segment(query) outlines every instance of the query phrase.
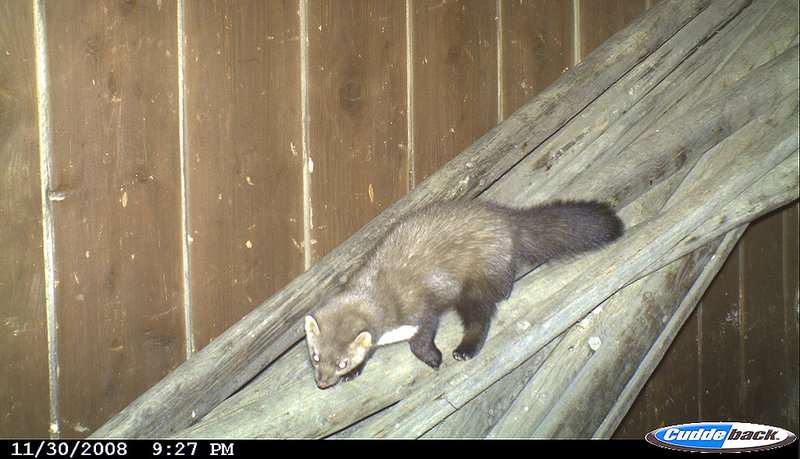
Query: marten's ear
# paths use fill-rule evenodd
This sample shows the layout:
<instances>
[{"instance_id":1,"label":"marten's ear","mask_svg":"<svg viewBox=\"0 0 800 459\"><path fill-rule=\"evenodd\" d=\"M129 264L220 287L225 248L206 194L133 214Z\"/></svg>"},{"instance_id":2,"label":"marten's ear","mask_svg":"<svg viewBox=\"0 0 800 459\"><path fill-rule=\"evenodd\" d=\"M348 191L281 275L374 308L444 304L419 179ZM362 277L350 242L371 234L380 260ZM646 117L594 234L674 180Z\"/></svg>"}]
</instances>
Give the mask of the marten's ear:
<instances>
[{"instance_id":1,"label":"marten's ear","mask_svg":"<svg viewBox=\"0 0 800 459\"><path fill-rule=\"evenodd\" d=\"M320 332L319 326L315 319L309 315L305 317L305 330L307 335L314 336L319 336Z\"/></svg>"},{"instance_id":2,"label":"marten's ear","mask_svg":"<svg viewBox=\"0 0 800 459\"><path fill-rule=\"evenodd\" d=\"M365 350L369 349L372 345L372 337L370 333L365 331L359 334L356 338L353 343L357 349Z\"/></svg>"}]
</instances>

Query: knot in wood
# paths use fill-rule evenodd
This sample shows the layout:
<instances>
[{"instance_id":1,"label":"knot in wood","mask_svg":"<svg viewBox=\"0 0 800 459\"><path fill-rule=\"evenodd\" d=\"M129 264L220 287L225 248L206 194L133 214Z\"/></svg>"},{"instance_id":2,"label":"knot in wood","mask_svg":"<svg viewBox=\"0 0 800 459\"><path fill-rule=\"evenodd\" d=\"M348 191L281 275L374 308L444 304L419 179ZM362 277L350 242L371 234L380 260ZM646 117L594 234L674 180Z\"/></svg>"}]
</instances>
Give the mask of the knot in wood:
<instances>
[{"instance_id":1,"label":"knot in wood","mask_svg":"<svg viewBox=\"0 0 800 459\"><path fill-rule=\"evenodd\" d=\"M363 88L361 83L356 81L345 81L340 88L339 92L340 102L343 108L351 111L357 108L361 103L363 96Z\"/></svg>"}]
</instances>

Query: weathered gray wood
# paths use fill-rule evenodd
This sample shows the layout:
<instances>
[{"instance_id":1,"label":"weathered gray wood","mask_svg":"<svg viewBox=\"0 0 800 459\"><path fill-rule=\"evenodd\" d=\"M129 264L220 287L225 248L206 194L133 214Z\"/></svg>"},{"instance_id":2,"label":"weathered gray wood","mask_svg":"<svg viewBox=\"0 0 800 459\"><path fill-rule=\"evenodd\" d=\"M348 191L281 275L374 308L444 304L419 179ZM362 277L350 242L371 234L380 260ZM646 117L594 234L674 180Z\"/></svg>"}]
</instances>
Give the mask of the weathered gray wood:
<instances>
[{"instance_id":1,"label":"weathered gray wood","mask_svg":"<svg viewBox=\"0 0 800 459\"><path fill-rule=\"evenodd\" d=\"M743 225L739 228L728 233L721 242L707 266L700 275L690 291L681 303L649 350L624 388L617 396L614 405L607 412L599 424L593 425L594 431L591 436L595 438L610 438L615 431L644 385L660 362L672 342L702 297L705 291L724 263L727 257L737 244L747 226ZM617 360L616 365L622 363Z\"/></svg>"},{"instance_id":2,"label":"weathered gray wood","mask_svg":"<svg viewBox=\"0 0 800 459\"><path fill-rule=\"evenodd\" d=\"M536 167L531 164L522 164L503 178L504 184L486 193L494 199L503 201L510 198L541 200L557 192L560 198L602 198L622 206L636 199L639 195L685 166L694 164L704 152L760 114L771 110L776 104L789 98L794 86L785 82L776 80L776 75L789 80L795 74L797 51L796 45L784 51L767 63L753 70L731 85L700 93L691 92L676 101L666 115L659 118L651 125L649 118L653 102L661 103L658 96L648 97L643 106L623 117L628 124L604 132L595 142L585 146L586 150L576 156L577 160L566 164L541 187L531 185L526 179L531 173L525 167ZM594 184L588 187L575 178L589 171L594 177ZM638 138L630 142L624 127L634 132L646 129ZM621 170L643 180L618 180ZM530 185L515 191L514 184L522 182ZM583 123L582 131L594 129L594 125ZM672 80L664 88L670 88L675 84ZM643 113L642 119L636 118L636 113ZM687 68L675 71L691 71ZM671 79L680 79L678 74Z\"/></svg>"},{"instance_id":3,"label":"weathered gray wood","mask_svg":"<svg viewBox=\"0 0 800 459\"><path fill-rule=\"evenodd\" d=\"M474 376L467 385L463 375L454 375L453 365L442 367L434 384L431 377L414 380L414 375L404 374L397 375L387 369L414 367L414 361L406 361L408 352L398 354L396 346L391 350L382 351L370 364L382 378L372 382L374 387L384 393L365 396L361 391L370 386L369 371L351 385L343 385L334 392L326 392L324 397L310 385L310 378L294 400L304 399L304 407L298 407L287 394L293 387L283 392L286 410L282 411L270 400L251 399L246 403L238 396L225 405L226 409L212 416L185 434L201 436L254 435L286 435L319 436L326 435L400 400L395 406L370 419L369 424L381 419L387 419L388 427L381 431L369 430L364 424L355 427L349 434L387 434L414 435L424 431L434 422L452 412L462 399L469 399L518 363L501 361L504 356L495 349L494 367L499 363L506 365L500 370L480 365L482 373L476 375L477 370L463 371ZM695 171L704 171L707 176L694 177L689 191L693 197L691 205L676 209L668 208L666 214L657 218L637 235L635 230L629 237L638 238L638 244L651 250L656 242L662 253L677 256L670 247L687 236L678 233L691 229L691 222L696 225L726 205L737 193L737 187L747 187L797 148L792 144L796 130L796 103L791 99L796 92L796 78L791 71L796 65L796 50L792 50L769 68L770 79L786 93L776 92L766 105L771 106L782 99L788 103L747 124L703 157L704 166L695 166ZM655 251L646 256L628 241L623 252L627 256L617 259L620 263L634 257L641 263L652 260ZM593 280L579 277L566 284L563 290L583 289L587 299L592 296L591 289L586 290ZM450 392L448 400L442 392L443 380L462 386L462 390ZM715 117L728 116L721 105L719 110L705 112L711 124L720 122ZM641 181L651 171L638 169L640 176L619 176L618 181ZM612 269L613 264L603 264L590 256L601 274ZM528 336L529 342L522 345L523 349L536 349L526 344L545 342L542 334L537 334L538 341ZM571 304L579 310L590 302L575 298ZM417 382L410 396L403 392L403 385ZM288 416L274 421L269 412L273 409ZM296 355L296 365L301 367L304 353L300 347ZM750 84L764 85L770 82L750 76ZM558 281L547 282L546 272L536 273L545 276L543 282L549 286L565 284ZM624 269L633 277L639 275L629 263ZM298 420L293 423L289 414L294 410L302 410L294 417ZM520 348L520 342L507 342L507 346ZM283 387L278 385L263 385L260 390L266 393L266 387ZM392 419L402 419L403 431ZM745 82L737 91L749 91ZM659 168L659 163L650 161L649 166ZM730 98L735 92L719 92ZM571 323L567 320L559 325L565 328ZM759 150L766 161L758 161ZM758 112L765 111L764 105L759 105ZM553 317L545 315L554 323L559 323ZM320 419L318 413L325 413L325 419ZM750 98L751 103L764 103ZM503 321L499 317L495 329ZM313 418L319 423L305 422ZM386 373L393 373L388 382ZM756 148L749 147L751 143L757 143ZM479 358L474 363L487 362ZM352 407L359 407L358 412L353 412ZM444 340L450 334L443 332ZM381 362L382 355L389 359ZM573 313L570 320L577 320ZM693 235L698 241L703 238ZM385 391L388 386L394 391ZM381 365L388 371L383 373ZM567 314L561 319L571 316Z\"/></svg>"},{"instance_id":4,"label":"weathered gray wood","mask_svg":"<svg viewBox=\"0 0 800 459\"><path fill-rule=\"evenodd\" d=\"M302 336L301 318L318 300L326 295L354 269L362 255L371 249L392 223L411 209L443 198L477 195L630 70L660 46L709 5L709 0L663 2L607 42L588 58L499 126L488 133L448 165L424 182L405 198L383 213L318 263L220 336L195 356L183 364L93 434L97 437L163 436L177 431L203 416L284 352Z\"/></svg>"},{"instance_id":5,"label":"weathered gray wood","mask_svg":"<svg viewBox=\"0 0 800 459\"><path fill-rule=\"evenodd\" d=\"M705 94L715 86L727 87L753 69L766 63L784 50L798 43L798 32L800 28L797 21L798 15L798 2L794 0L779 0L775 1L753 1L742 14L746 14L747 10L753 9L765 13L762 19L747 21L750 25L749 29L740 29L740 36L725 37L740 43L735 52L725 57L719 67L714 73L714 77L700 82L696 88L697 93ZM730 27L726 25L725 30Z\"/></svg>"},{"instance_id":6,"label":"weathered gray wood","mask_svg":"<svg viewBox=\"0 0 800 459\"><path fill-rule=\"evenodd\" d=\"M495 428L496 423L505 417L508 410L531 379L525 365L521 365L451 415L422 437L447 438L468 436L485 437ZM679 186L681 181L670 178L662 182L619 213L629 227L633 227L655 216ZM580 363L578 357L591 355L587 347L576 348L572 343L566 347L570 349L569 360L563 359L564 355L554 359L563 362L564 371L574 363ZM553 346L554 342L563 342L564 337L569 337L576 327L585 329L593 312L536 354L535 358ZM549 360L553 349L547 352ZM497 403L493 400L501 400L505 403ZM541 365L537 365L534 370L538 371ZM594 310L604 308L602 304ZM565 345L559 345L559 349L563 349ZM673 177L682 178L676 173ZM547 397L542 397L545 404ZM488 402L483 400L489 398Z\"/></svg>"},{"instance_id":7,"label":"weathered gray wood","mask_svg":"<svg viewBox=\"0 0 800 459\"><path fill-rule=\"evenodd\" d=\"M508 436L515 432L493 431L495 424L506 412L510 405L509 400L514 400L520 392L519 381L528 382L530 371L523 365L500 380L423 436L439 438L464 437L483 437L491 433L495 436ZM761 216L757 214L745 218L746 211L764 205L766 209L773 209L798 198L798 188L796 182L799 173L797 157L795 153L749 188L715 218L708 220L694 232L702 234L712 231L719 221L744 221ZM665 332L653 348L660 351L646 357L624 391L618 396L610 396L596 402L601 403L607 399L617 401L595 432L582 431L582 437L590 436L607 437L611 435L651 373L686 317L695 308L693 303L689 309L685 307L678 312L684 316L673 315L669 323L672 328ZM640 198L635 204L646 203L648 208L659 207L658 203L666 201L669 196L665 196L663 191L674 194L675 190L666 186L662 192ZM629 225L638 225L637 216L646 216L645 211L630 205L625 211L624 216ZM553 355L552 359L558 362L562 372L569 366L566 356ZM699 247L691 236L680 243L686 246L681 252ZM587 417L566 416L564 422L572 426L578 421L587 421ZM737 236L728 242L732 248L742 229L732 229L727 237ZM715 254L713 261L718 264L730 247L723 252ZM618 354L626 359L626 367L631 365L628 351ZM526 414L527 426L536 413ZM575 362L575 352L569 352L569 360ZM606 370L607 374L620 374L615 370ZM597 426L599 422L595 416L591 425ZM641 315L651 314L647 307ZM592 385L591 391L600 391L598 387ZM633 285L622 290L619 294L627 292ZM594 384L595 379L590 379L586 385ZM707 268L703 276L710 276ZM675 193L676 198L681 199L680 193ZM619 338L613 338L613 342L618 342ZM635 338L643 337L636 333ZM521 430L530 427L520 426ZM514 436L525 431L520 430ZM546 401L547 397L539 397ZM781 184L782 188L774 185Z\"/></svg>"},{"instance_id":8,"label":"weathered gray wood","mask_svg":"<svg viewBox=\"0 0 800 459\"><path fill-rule=\"evenodd\" d=\"M414 359L405 346L399 345L382 350L370 363L370 367L358 380L324 392L316 389L311 379L304 344L300 343L290 354L284 357L268 370L272 377L263 377L246 388L241 395L249 394L246 404L238 394L223 404L193 429L180 433L179 436L242 436L247 437L270 436L321 436L320 425L325 426L331 432L336 430L336 425L345 426L352 421L347 418L349 411L365 403L371 405L361 415L380 410L380 404L374 404L375 388L379 388L384 392L391 392L391 398L396 400L395 393L398 384L413 378L415 373L444 384L436 375ZM457 342L458 327L455 321L449 320L442 325L442 336L438 343L445 348L454 346ZM503 316L509 309L508 305L503 306L495 326L508 325L508 320ZM534 289L549 280L544 271L538 281L534 280L527 286ZM518 321L511 326L525 327L525 321ZM458 366L458 362L445 362L445 366ZM364 391L374 391L369 395L364 397ZM402 372L399 378L396 372Z\"/></svg>"},{"instance_id":9,"label":"weathered gray wood","mask_svg":"<svg viewBox=\"0 0 800 459\"><path fill-rule=\"evenodd\" d=\"M684 133L685 125L694 126L696 122L675 126L669 134L670 142L653 142L633 148L627 147L644 133L652 134L653 126L663 127L681 121L676 115L663 120L665 111L692 114L690 107L696 105L697 93L694 88L705 80L715 81L715 68L741 45L740 37L753 25L739 17L726 24L743 6L742 2L715 2L644 61L638 65L550 138L538 147L485 193L491 200L516 203L544 201L557 193L560 198L598 198L594 191L586 190L586 197L564 189L575 177L600 163L617 165L616 156L624 150L635 156L640 151L658 150L654 158L669 158L680 153L683 141L691 141L694 129ZM720 139L739 127L731 122L720 128ZM761 14L752 7L744 10L741 15L752 17ZM676 165L663 171L661 176L667 178ZM713 86L714 92L722 91L723 85ZM747 106L750 112L761 109ZM771 56L785 50L788 45Z\"/></svg>"},{"instance_id":10,"label":"weathered gray wood","mask_svg":"<svg viewBox=\"0 0 800 459\"><path fill-rule=\"evenodd\" d=\"M683 188L694 198L677 206L668 206L659 216L630 230L628 236L612 250L591 255L577 262L543 269L521 280L495 322L492 336L479 357L465 366L447 361L436 375L414 360L402 345L378 352L365 373L357 380L324 392L315 389L309 377L288 387L272 384L266 373L260 384L252 384L195 427L179 434L183 436L324 436L398 401L395 405L347 431L350 436L418 436L516 366L576 321L601 299L610 295L649 268L651 262L670 252L672 257L666 263L686 254L674 250L675 244L688 237L708 241L723 233L697 234L691 230L723 209L745 189L796 151L796 103L789 99L788 103L775 108L774 113L752 121L708 152ZM451 348L457 335L445 321L441 338L445 349ZM292 368L303 367L304 351L300 345L292 355ZM282 387L274 397L267 392ZM620 174L620 180L637 180ZM534 330L530 329L533 322L541 325ZM788 188L797 187L794 179Z\"/></svg>"},{"instance_id":11,"label":"weathered gray wood","mask_svg":"<svg viewBox=\"0 0 800 459\"><path fill-rule=\"evenodd\" d=\"M561 341L560 336L544 347L532 357L460 409L456 411L421 437L424 438L485 438L499 418L503 416L530 379L550 357L553 351Z\"/></svg>"},{"instance_id":12,"label":"weathered gray wood","mask_svg":"<svg viewBox=\"0 0 800 459\"><path fill-rule=\"evenodd\" d=\"M518 359L526 358L554 336L576 321L601 299L609 296L638 275L644 265L670 251L676 243L687 236L698 221L716 213L738 194L737 185L748 186L796 148L796 116L783 125L784 137L761 150L760 154L747 154L736 147L736 141L724 142L717 150L725 153L727 170L738 172L733 176L718 172L726 169L715 168L704 175L693 191L696 199L681 206L673 206L648 223L632 229L627 236L610 250L601 252L603 259L595 261L592 267L569 283L556 294L535 307L537 313L523 314L519 319L540 325L532 332L527 333L509 326L490 339L479 358L456 370L452 366L441 368L438 376L417 384L415 390L398 403L349 431L349 436L364 437L399 437L418 436L463 404L515 366ZM519 289L507 302L505 309L525 309L523 303L530 303L527 278L518 283ZM544 278L542 282L555 280Z\"/></svg>"},{"instance_id":13,"label":"weathered gray wood","mask_svg":"<svg viewBox=\"0 0 800 459\"><path fill-rule=\"evenodd\" d=\"M525 386L530 386L531 377L528 371L523 371L525 365L521 365L447 418L422 437L450 438L468 435L484 437L494 430L498 422L507 416L507 412ZM674 180L670 178L655 187L621 212L621 216L630 228L655 216L660 208L666 203L679 186L681 180ZM575 347L574 341L566 346L569 351L569 360L564 359L563 355L553 359L564 363L562 371L566 370L574 363L580 364L578 357L592 355L585 346ZM576 328L585 330L594 311L585 318L536 354L534 359L547 349L553 347L554 341L563 342L564 337L569 338ZM484 401L485 398L502 400L506 403L499 404ZM489 416L489 410L482 407L486 405L490 406L493 413ZM601 304L595 311L605 307ZM547 401L547 397L542 397L543 403ZM627 291L632 286L628 286L622 292ZM681 179L677 173L672 176ZM553 353L551 349L547 358ZM538 371L541 364L534 369ZM516 387L520 383L524 387ZM563 351L564 345L559 345ZM454 418L460 422L453 422Z\"/></svg>"},{"instance_id":14,"label":"weathered gray wood","mask_svg":"<svg viewBox=\"0 0 800 459\"><path fill-rule=\"evenodd\" d=\"M540 437L583 438L591 436L625 386L636 368L636 363L642 360L664 327L667 319L672 317L690 292L697 289L697 279L711 268L710 261L714 258L721 241L716 241L672 263L623 289L570 330L545 366L548 371L541 371L535 375L505 415L490 432L489 437ZM584 349L585 359L576 358L574 349ZM557 364L565 359L575 370L568 372L569 366ZM561 386L555 381L566 381ZM693 306L700 297L694 297Z\"/></svg>"},{"instance_id":15,"label":"weathered gray wood","mask_svg":"<svg viewBox=\"0 0 800 459\"><path fill-rule=\"evenodd\" d=\"M796 85L796 76L793 77L792 73L784 73L783 76L790 79L794 78L794 82L788 81L788 86L792 90L784 96L784 100L789 100L790 102L796 99L789 95L791 91L795 91ZM759 136L753 136L753 135L757 129L757 124L753 124L748 130L749 134L747 135L743 135L741 139L747 139L747 142L752 142L759 138ZM789 183L788 187L796 189L796 180L792 180L787 183ZM786 57L792 57L796 56L796 50L791 50ZM791 127L793 122L792 120L787 126L789 130L786 132L792 133L792 129L797 129ZM765 74L771 77L767 79L771 79L776 75L771 71ZM704 169L713 171L722 166L715 166L708 169ZM763 120L768 122L761 124L765 126L770 124L768 117ZM792 61L792 64L784 68L788 69L796 66ZM387 412L381 415L387 416L390 414ZM731 100L737 100L741 100L741 98L734 98ZM393 411L397 409L397 405L396 407L388 411ZM735 95L735 92L732 92L728 95ZM402 418L404 414L400 414L399 417ZM796 191L791 194L796 196ZM697 199L696 194L693 199ZM425 415L421 416L425 418ZM730 223L730 220L727 221Z\"/></svg>"}]
</instances>

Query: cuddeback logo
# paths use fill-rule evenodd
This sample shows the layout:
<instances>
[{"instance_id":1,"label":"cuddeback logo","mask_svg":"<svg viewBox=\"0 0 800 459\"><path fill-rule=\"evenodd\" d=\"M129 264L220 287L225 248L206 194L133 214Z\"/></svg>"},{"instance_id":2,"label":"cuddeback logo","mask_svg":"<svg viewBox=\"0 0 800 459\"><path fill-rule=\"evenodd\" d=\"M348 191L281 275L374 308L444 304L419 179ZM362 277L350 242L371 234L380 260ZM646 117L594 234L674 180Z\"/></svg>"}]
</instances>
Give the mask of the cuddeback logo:
<instances>
[{"instance_id":1,"label":"cuddeback logo","mask_svg":"<svg viewBox=\"0 0 800 459\"><path fill-rule=\"evenodd\" d=\"M793 442L797 438L794 434L784 429L764 425L745 423L731 422L729 423L699 423L685 424L666 427L648 433L645 438L650 443L662 447L681 450L698 451L733 452L764 450L784 446Z\"/></svg>"}]
</instances>

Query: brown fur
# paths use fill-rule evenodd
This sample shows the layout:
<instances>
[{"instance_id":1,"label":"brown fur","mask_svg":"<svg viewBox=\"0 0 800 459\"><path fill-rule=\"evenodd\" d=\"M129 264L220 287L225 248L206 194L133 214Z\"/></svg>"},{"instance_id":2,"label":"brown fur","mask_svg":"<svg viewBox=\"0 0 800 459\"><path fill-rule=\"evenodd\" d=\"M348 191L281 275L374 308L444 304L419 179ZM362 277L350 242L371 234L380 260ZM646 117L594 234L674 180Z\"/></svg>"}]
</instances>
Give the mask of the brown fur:
<instances>
[{"instance_id":1,"label":"brown fur","mask_svg":"<svg viewBox=\"0 0 800 459\"><path fill-rule=\"evenodd\" d=\"M413 213L398 223L368 256L363 266L355 272L345 288L306 318L306 334L318 386L323 389L359 375L380 340L386 333L404 326L418 326L416 333L409 339L411 351L421 360L436 369L441 363L441 353L434 343L440 315L448 308L454 307L464 323L465 331L462 341L453 353L455 360L466 360L478 354L486 338L497 303L509 296L516 276L522 267L534 267L548 260L600 247L619 237L623 231L623 223L607 205L595 202L557 202L525 209L512 209L478 201L451 201L433 205Z\"/></svg>"}]
</instances>

